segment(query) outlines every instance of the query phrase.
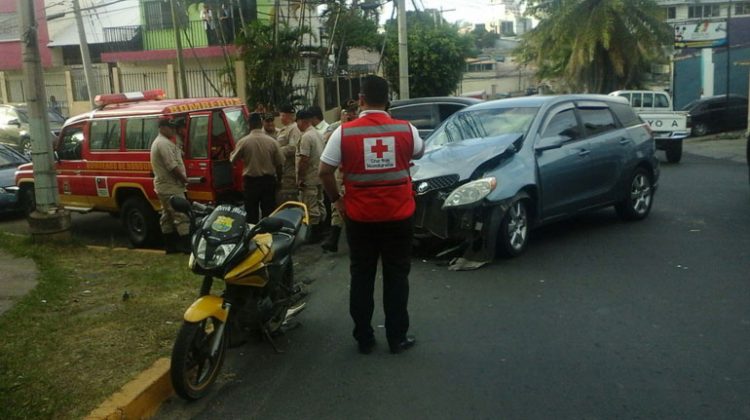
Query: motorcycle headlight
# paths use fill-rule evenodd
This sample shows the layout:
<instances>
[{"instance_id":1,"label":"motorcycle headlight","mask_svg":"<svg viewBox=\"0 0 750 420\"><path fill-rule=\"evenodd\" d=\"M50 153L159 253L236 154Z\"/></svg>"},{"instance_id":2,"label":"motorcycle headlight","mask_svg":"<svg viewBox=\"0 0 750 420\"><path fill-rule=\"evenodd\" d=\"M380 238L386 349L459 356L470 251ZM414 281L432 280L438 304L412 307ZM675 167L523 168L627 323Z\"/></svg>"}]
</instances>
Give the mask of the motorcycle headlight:
<instances>
[{"instance_id":1,"label":"motorcycle headlight","mask_svg":"<svg viewBox=\"0 0 750 420\"><path fill-rule=\"evenodd\" d=\"M488 177L470 182L459 187L449 194L442 207L443 209L463 207L478 203L492 192L496 188L497 184L496 178L492 177Z\"/></svg>"},{"instance_id":2,"label":"motorcycle headlight","mask_svg":"<svg viewBox=\"0 0 750 420\"><path fill-rule=\"evenodd\" d=\"M229 243L224 243L212 246L205 237L201 237L198 242L197 246L194 250L195 258L200 266L206 269L216 268L222 266L238 247L240 246L241 242Z\"/></svg>"}]
</instances>

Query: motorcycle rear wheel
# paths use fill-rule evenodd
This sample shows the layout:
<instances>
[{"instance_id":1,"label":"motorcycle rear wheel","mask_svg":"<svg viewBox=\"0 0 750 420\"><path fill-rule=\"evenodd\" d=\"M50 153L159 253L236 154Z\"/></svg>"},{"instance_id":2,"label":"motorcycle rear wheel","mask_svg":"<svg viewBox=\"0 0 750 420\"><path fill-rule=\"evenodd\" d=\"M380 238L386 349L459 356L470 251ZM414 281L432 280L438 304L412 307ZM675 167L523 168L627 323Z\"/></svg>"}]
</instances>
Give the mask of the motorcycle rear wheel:
<instances>
[{"instance_id":1,"label":"motorcycle rear wheel","mask_svg":"<svg viewBox=\"0 0 750 420\"><path fill-rule=\"evenodd\" d=\"M210 387L215 381L225 358L226 350L226 328L222 329L219 346L214 357L210 355L211 346L222 322L214 318L208 318L196 323L184 322L179 332L173 348L170 371L173 388L180 397L187 400L197 400L206 395Z\"/></svg>"}]
</instances>

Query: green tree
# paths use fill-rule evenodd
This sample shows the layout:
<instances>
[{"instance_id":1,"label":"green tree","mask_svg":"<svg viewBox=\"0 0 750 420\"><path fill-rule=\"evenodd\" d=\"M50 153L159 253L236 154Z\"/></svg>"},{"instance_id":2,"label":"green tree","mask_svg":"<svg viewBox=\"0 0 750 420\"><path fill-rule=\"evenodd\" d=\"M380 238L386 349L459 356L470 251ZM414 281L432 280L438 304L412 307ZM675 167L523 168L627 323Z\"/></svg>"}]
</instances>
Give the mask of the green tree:
<instances>
[{"instance_id":1,"label":"green tree","mask_svg":"<svg viewBox=\"0 0 750 420\"><path fill-rule=\"evenodd\" d=\"M238 35L236 43L241 47L241 55L246 67L247 81L248 105L252 108L258 105L263 105L269 110L279 106L283 103L290 101L294 102L303 100L304 96L295 91L293 80L295 73L302 67L301 48L302 35L310 33L309 29L305 27L290 27L280 22L276 31L272 24L259 21L253 21Z\"/></svg>"},{"instance_id":2,"label":"green tree","mask_svg":"<svg viewBox=\"0 0 750 420\"><path fill-rule=\"evenodd\" d=\"M489 48L494 48L496 40L500 39L500 35L494 32L487 31L483 25L476 25L474 29L471 33L475 39L475 43L477 50L481 51L482 49Z\"/></svg>"},{"instance_id":3,"label":"green tree","mask_svg":"<svg viewBox=\"0 0 750 420\"><path fill-rule=\"evenodd\" d=\"M521 63L537 65L539 79L550 78L559 79L566 82L570 90L596 93L604 93L619 89L640 87L651 64L666 59L662 47L672 42L672 30L662 19L663 12L653 0L528 0L528 12L540 19L539 26L522 36L522 42L514 54Z\"/></svg>"},{"instance_id":4,"label":"green tree","mask_svg":"<svg viewBox=\"0 0 750 420\"><path fill-rule=\"evenodd\" d=\"M438 96L449 95L455 91L465 68L465 61L473 47L473 37L459 35L457 26L448 24L443 21L436 25L432 16L419 12L411 12L407 13L408 42L408 61L409 71L410 97ZM396 20L389 20L386 24L385 73L394 91L398 92L399 87L398 54L398 33Z\"/></svg>"},{"instance_id":5,"label":"green tree","mask_svg":"<svg viewBox=\"0 0 750 420\"><path fill-rule=\"evenodd\" d=\"M380 50L382 44L383 36L378 33L378 17L372 10L366 6L367 2L361 4L355 0L350 6L346 0L337 0L328 3L326 9L322 14L326 31L329 35L331 43L335 48L333 52L338 67L345 67L348 62L348 48L359 47L371 50Z\"/></svg>"}]
</instances>

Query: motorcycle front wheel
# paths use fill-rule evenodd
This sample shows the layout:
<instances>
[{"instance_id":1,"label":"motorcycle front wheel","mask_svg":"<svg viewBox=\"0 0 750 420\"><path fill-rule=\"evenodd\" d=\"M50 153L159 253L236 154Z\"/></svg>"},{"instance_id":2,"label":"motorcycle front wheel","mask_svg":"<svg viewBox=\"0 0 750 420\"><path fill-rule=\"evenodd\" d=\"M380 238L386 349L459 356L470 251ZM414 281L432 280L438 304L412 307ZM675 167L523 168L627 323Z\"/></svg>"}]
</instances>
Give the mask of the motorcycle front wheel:
<instances>
[{"instance_id":1,"label":"motorcycle front wheel","mask_svg":"<svg viewBox=\"0 0 750 420\"><path fill-rule=\"evenodd\" d=\"M187 400L196 400L206 395L210 387L215 381L225 358L226 348L226 330L220 321L214 318L208 318L196 323L184 322L178 334L172 353L170 373L173 387L178 396Z\"/></svg>"}]
</instances>

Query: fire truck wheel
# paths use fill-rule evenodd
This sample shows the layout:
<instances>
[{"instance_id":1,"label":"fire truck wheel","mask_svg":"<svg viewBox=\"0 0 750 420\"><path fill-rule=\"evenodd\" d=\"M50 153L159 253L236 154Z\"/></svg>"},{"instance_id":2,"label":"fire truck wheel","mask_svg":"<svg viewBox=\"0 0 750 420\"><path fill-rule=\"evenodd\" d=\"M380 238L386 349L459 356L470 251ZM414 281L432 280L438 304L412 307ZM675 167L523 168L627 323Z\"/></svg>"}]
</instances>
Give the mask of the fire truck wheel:
<instances>
[{"instance_id":1,"label":"fire truck wheel","mask_svg":"<svg viewBox=\"0 0 750 420\"><path fill-rule=\"evenodd\" d=\"M158 220L158 215L144 199L140 197L130 197L124 203L121 211L122 223L127 232L130 241L136 247L144 247L156 243L160 235L160 230Z\"/></svg>"}]
</instances>

